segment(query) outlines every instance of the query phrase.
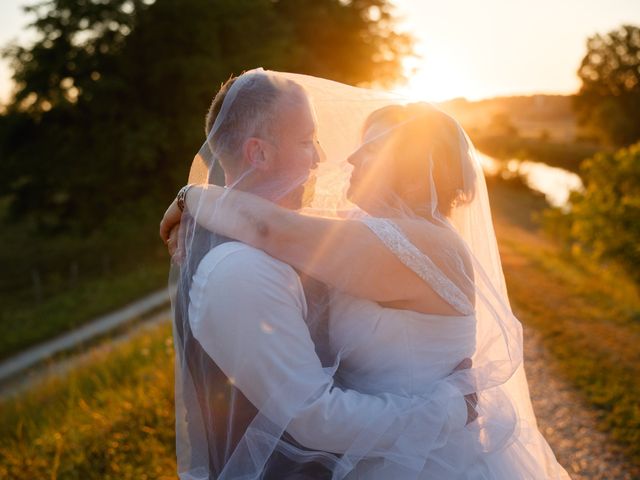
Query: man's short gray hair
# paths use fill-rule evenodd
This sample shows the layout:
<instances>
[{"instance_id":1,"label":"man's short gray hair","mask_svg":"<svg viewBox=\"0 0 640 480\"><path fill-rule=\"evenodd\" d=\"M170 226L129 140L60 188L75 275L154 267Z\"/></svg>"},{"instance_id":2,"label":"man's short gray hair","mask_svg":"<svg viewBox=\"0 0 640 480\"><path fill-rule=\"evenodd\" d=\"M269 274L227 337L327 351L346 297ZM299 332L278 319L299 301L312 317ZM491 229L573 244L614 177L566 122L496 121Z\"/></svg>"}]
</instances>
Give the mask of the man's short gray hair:
<instances>
[{"instance_id":1,"label":"man's short gray hair","mask_svg":"<svg viewBox=\"0 0 640 480\"><path fill-rule=\"evenodd\" d=\"M289 80L282 81L273 75L261 72L246 73L241 77L232 78L223 85L213 101L208 113L206 128L209 142L215 155L225 169L232 168L234 163L241 158L241 149L246 139L253 136L268 139L273 138L272 126L275 122L278 114L278 101L285 91L289 92L292 87L297 87L302 92L301 87ZM224 118L220 118L215 132L211 135L211 131L213 127L225 101L232 101L230 105L225 105ZM228 96L231 89L232 96Z\"/></svg>"}]
</instances>

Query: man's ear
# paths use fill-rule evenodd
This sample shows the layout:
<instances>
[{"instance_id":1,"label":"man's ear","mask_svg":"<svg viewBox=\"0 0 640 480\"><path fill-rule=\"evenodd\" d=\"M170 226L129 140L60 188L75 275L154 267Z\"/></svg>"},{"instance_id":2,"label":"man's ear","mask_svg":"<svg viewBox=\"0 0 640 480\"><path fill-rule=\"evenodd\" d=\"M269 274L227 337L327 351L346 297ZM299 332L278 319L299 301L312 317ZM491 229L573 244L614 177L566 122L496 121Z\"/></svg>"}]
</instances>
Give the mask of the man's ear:
<instances>
[{"instance_id":1,"label":"man's ear","mask_svg":"<svg viewBox=\"0 0 640 480\"><path fill-rule=\"evenodd\" d=\"M244 142L243 149L243 156L246 163L255 169L264 171L270 169L270 160L271 156L268 150L268 145L262 139L254 137L250 137Z\"/></svg>"}]
</instances>

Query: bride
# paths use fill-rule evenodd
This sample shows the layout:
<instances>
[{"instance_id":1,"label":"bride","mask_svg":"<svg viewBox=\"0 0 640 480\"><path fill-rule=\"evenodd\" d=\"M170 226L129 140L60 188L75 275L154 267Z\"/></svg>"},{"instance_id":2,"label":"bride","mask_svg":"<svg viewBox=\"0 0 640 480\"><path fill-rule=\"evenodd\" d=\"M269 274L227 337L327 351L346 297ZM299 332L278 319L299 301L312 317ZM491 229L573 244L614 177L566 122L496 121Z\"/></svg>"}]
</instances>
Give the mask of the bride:
<instances>
[{"instance_id":1,"label":"bride","mask_svg":"<svg viewBox=\"0 0 640 480\"><path fill-rule=\"evenodd\" d=\"M569 479L538 430L522 365L521 327L510 308L492 224L484 177L469 139L455 120L427 103L401 104L401 98L306 76L268 72L275 77L291 79L305 88L315 111L317 129L311 141L319 141L327 158L305 182L315 192L310 206L296 212L238 189L205 184L201 169L214 170L215 158L195 157L191 178L201 182L183 190L185 209L204 228L255 247L329 286L328 359L338 385L367 393L392 393L405 396L429 394L466 357L473 362L451 381L476 408L469 408L470 421L464 428L433 444L418 469L410 469L383 455L371 455L367 438L362 438L349 454L353 468L347 478L380 479L412 478L439 479ZM172 230L181 220L181 210L175 200L166 213L161 226L161 236L168 242ZM422 428L439 428L443 419L430 419ZM406 439L406 451L412 450L411 438ZM322 327L309 323L312 333ZM282 189L282 183L274 182L274 189Z\"/></svg>"}]
</instances>

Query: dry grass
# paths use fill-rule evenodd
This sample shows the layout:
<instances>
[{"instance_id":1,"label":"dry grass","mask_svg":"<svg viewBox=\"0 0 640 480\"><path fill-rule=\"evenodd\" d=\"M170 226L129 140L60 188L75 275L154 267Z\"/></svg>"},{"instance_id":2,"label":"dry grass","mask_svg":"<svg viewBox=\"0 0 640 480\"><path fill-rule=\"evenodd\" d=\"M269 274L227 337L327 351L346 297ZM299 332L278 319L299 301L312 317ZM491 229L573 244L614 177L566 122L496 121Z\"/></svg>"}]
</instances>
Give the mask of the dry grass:
<instances>
[{"instance_id":1,"label":"dry grass","mask_svg":"<svg viewBox=\"0 0 640 480\"><path fill-rule=\"evenodd\" d=\"M495 223L510 297L514 310L521 321L539 332L545 346L552 354L562 375L582 393L587 401L598 409L600 421L598 426L625 449L631 461L640 466L640 385L637 380L640 376L640 302L637 286L618 269L612 267L608 269L578 262L564 255L559 247L532 228L528 229L508 216L508 209L495 206ZM509 195L516 197L522 193L502 191L494 196L506 200Z\"/></svg>"},{"instance_id":2,"label":"dry grass","mask_svg":"<svg viewBox=\"0 0 640 480\"><path fill-rule=\"evenodd\" d=\"M173 375L173 352L170 326L165 324L134 339L119 350L106 354L98 353L93 361L75 371L67 378L53 381L20 398L0 405L0 478L16 480L23 479L167 479L176 479L174 436Z\"/></svg>"}]
</instances>

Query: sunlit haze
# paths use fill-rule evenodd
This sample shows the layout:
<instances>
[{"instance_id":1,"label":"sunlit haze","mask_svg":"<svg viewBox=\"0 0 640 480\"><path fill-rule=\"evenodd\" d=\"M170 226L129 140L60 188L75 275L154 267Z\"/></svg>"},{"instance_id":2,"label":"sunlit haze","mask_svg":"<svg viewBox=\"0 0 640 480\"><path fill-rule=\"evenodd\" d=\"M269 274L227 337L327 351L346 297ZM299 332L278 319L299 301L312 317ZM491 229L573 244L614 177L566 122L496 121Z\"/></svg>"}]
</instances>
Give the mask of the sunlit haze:
<instances>
[{"instance_id":1,"label":"sunlit haze","mask_svg":"<svg viewBox=\"0 0 640 480\"><path fill-rule=\"evenodd\" d=\"M640 2L636 0L613 0L606 2L594 0L539 0L535 2L523 0L455 0L443 1L395 0L404 28L417 38L417 52L422 58L405 61L407 71L415 70L407 85L397 90L416 99L436 101L457 97L475 99L506 95L541 93L573 93L579 88L576 72L586 51L586 38L596 33L605 33L625 23L640 24Z\"/></svg>"}]
</instances>

